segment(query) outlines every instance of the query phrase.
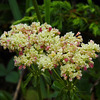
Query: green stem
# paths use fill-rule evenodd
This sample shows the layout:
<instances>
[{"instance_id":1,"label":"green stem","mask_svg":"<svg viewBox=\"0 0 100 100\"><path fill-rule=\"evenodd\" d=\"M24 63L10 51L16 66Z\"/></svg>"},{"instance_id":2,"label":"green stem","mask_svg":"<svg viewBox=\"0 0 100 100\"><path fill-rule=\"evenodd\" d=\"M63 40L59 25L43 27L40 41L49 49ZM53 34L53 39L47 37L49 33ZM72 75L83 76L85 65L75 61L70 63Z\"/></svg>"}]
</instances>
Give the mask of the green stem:
<instances>
[{"instance_id":1,"label":"green stem","mask_svg":"<svg viewBox=\"0 0 100 100\"><path fill-rule=\"evenodd\" d=\"M37 17L41 24L43 23L40 12L39 11L38 5L36 0L33 0L33 4L37 15Z\"/></svg>"},{"instance_id":2,"label":"green stem","mask_svg":"<svg viewBox=\"0 0 100 100\"><path fill-rule=\"evenodd\" d=\"M42 100L42 97L40 85L40 77L39 75L38 80L37 89L39 97L39 100Z\"/></svg>"},{"instance_id":3,"label":"green stem","mask_svg":"<svg viewBox=\"0 0 100 100\"><path fill-rule=\"evenodd\" d=\"M62 79L58 74L54 68L53 70L60 80L63 81Z\"/></svg>"},{"instance_id":4,"label":"green stem","mask_svg":"<svg viewBox=\"0 0 100 100\"><path fill-rule=\"evenodd\" d=\"M70 91L68 91L68 100L71 100Z\"/></svg>"},{"instance_id":5,"label":"green stem","mask_svg":"<svg viewBox=\"0 0 100 100\"><path fill-rule=\"evenodd\" d=\"M49 25L50 23L50 8L51 0L44 0L45 8L45 23L46 21Z\"/></svg>"},{"instance_id":6,"label":"green stem","mask_svg":"<svg viewBox=\"0 0 100 100\"><path fill-rule=\"evenodd\" d=\"M29 0L26 0L26 2L25 7L26 5L25 9L27 10L29 7Z\"/></svg>"},{"instance_id":7,"label":"green stem","mask_svg":"<svg viewBox=\"0 0 100 100\"><path fill-rule=\"evenodd\" d=\"M34 74L33 75L35 74L33 70L29 67L27 67L30 72Z\"/></svg>"},{"instance_id":8,"label":"green stem","mask_svg":"<svg viewBox=\"0 0 100 100\"><path fill-rule=\"evenodd\" d=\"M31 65L32 66L32 70L35 71L34 67L35 66Z\"/></svg>"},{"instance_id":9,"label":"green stem","mask_svg":"<svg viewBox=\"0 0 100 100\"><path fill-rule=\"evenodd\" d=\"M21 12L20 12L17 1L15 0L8 0L11 10L15 20L18 20L22 18Z\"/></svg>"}]
</instances>

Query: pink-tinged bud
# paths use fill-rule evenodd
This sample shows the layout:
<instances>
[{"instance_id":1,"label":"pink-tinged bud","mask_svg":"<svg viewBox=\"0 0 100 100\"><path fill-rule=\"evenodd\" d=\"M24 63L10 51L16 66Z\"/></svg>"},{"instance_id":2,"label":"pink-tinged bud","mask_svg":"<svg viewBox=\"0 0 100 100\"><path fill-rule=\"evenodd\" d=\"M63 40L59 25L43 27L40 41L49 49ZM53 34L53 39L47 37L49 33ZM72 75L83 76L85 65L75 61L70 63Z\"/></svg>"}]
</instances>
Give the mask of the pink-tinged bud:
<instances>
[{"instance_id":1,"label":"pink-tinged bud","mask_svg":"<svg viewBox=\"0 0 100 100\"><path fill-rule=\"evenodd\" d=\"M57 68L57 66L58 65L54 64L54 67Z\"/></svg>"},{"instance_id":2,"label":"pink-tinged bud","mask_svg":"<svg viewBox=\"0 0 100 100\"><path fill-rule=\"evenodd\" d=\"M75 44L71 43L70 42L70 46L73 46Z\"/></svg>"},{"instance_id":3,"label":"pink-tinged bud","mask_svg":"<svg viewBox=\"0 0 100 100\"><path fill-rule=\"evenodd\" d=\"M7 40L8 43L10 40Z\"/></svg>"},{"instance_id":4,"label":"pink-tinged bud","mask_svg":"<svg viewBox=\"0 0 100 100\"><path fill-rule=\"evenodd\" d=\"M88 70L87 69L86 65L85 67L84 65L84 71Z\"/></svg>"},{"instance_id":5,"label":"pink-tinged bud","mask_svg":"<svg viewBox=\"0 0 100 100\"><path fill-rule=\"evenodd\" d=\"M66 77L65 75L64 80L67 80L67 76Z\"/></svg>"},{"instance_id":6,"label":"pink-tinged bud","mask_svg":"<svg viewBox=\"0 0 100 100\"><path fill-rule=\"evenodd\" d=\"M17 62L15 59L14 61L15 65Z\"/></svg>"},{"instance_id":7,"label":"pink-tinged bud","mask_svg":"<svg viewBox=\"0 0 100 100\"><path fill-rule=\"evenodd\" d=\"M90 40L90 43L94 43L94 41L92 40Z\"/></svg>"},{"instance_id":8,"label":"pink-tinged bud","mask_svg":"<svg viewBox=\"0 0 100 100\"><path fill-rule=\"evenodd\" d=\"M92 68L94 67L94 64L93 63L89 63L89 67Z\"/></svg>"},{"instance_id":9,"label":"pink-tinged bud","mask_svg":"<svg viewBox=\"0 0 100 100\"><path fill-rule=\"evenodd\" d=\"M45 47L44 46L40 46L41 49Z\"/></svg>"},{"instance_id":10,"label":"pink-tinged bud","mask_svg":"<svg viewBox=\"0 0 100 100\"><path fill-rule=\"evenodd\" d=\"M35 60L37 60L37 57L34 57Z\"/></svg>"},{"instance_id":11,"label":"pink-tinged bud","mask_svg":"<svg viewBox=\"0 0 100 100\"><path fill-rule=\"evenodd\" d=\"M67 58L64 59L66 63L67 61L68 63L68 59Z\"/></svg>"},{"instance_id":12,"label":"pink-tinged bud","mask_svg":"<svg viewBox=\"0 0 100 100\"><path fill-rule=\"evenodd\" d=\"M71 63L75 63L74 62L71 58L70 62L71 60Z\"/></svg>"},{"instance_id":13,"label":"pink-tinged bud","mask_svg":"<svg viewBox=\"0 0 100 100\"><path fill-rule=\"evenodd\" d=\"M30 39L30 36L28 36L28 39Z\"/></svg>"},{"instance_id":14,"label":"pink-tinged bud","mask_svg":"<svg viewBox=\"0 0 100 100\"><path fill-rule=\"evenodd\" d=\"M31 33L32 34L33 34L32 30Z\"/></svg>"},{"instance_id":15,"label":"pink-tinged bud","mask_svg":"<svg viewBox=\"0 0 100 100\"><path fill-rule=\"evenodd\" d=\"M23 65L20 65L22 66L19 66L18 70L19 68L19 70L22 69Z\"/></svg>"},{"instance_id":16,"label":"pink-tinged bud","mask_svg":"<svg viewBox=\"0 0 100 100\"><path fill-rule=\"evenodd\" d=\"M50 70L48 70L51 75L52 73L52 71Z\"/></svg>"},{"instance_id":17,"label":"pink-tinged bud","mask_svg":"<svg viewBox=\"0 0 100 100\"><path fill-rule=\"evenodd\" d=\"M92 59L93 58L89 58L90 62Z\"/></svg>"},{"instance_id":18,"label":"pink-tinged bud","mask_svg":"<svg viewBox=\"0 0 100 100\"><path fill-rule=\"evenodd\" d=\"M30 42L28 45L28 48L32 47L31 46Z\"/></svg>"},{"instance_id":19,"label":"pink-tinged bud","mask_svg":"<svg viewBox=\"0 0 100 100\"><path fill-rule=\"evenodd\" d=\"M39 32L42 32L42 28L41 29L40 27Z\"/></svg>"},{"instance_id":20,"label":"pink-tinged bud","mask_svg":"<svg viewBox=\"0 0 100 100\"><path fill-rule=\"evenodd\" d=\"M19 47L21 47L21 44L19 44Z\"/></svg>"},{"instance_id":21,"label":"pink-tinged bud","mask_svg":"<svg viewBox=\"0 0 100 100\"><path fill-rule=\"evenodd\" d=\"M68 79L67 78L66 74L63 74L64 80Z\"/></svg>"},{"instance_id":22,"label":"pink-tinged bud","mask_svg":"<svg viewBox=\"0 0 100 100\"><path fill-rule=\"evenodd\" d=\"M19 51L19 55L23 55L23 52L21 51Z\"/></svg>"},{"instance_id":23,"label":"pink-tinged bud","mask_svg":"<svg viewBox=\"0 0 100 100\"><path fill-rule=\"evenodd\" d=\"M76 78L80 80L82 78L80 76L76 76Z\"/></svg>"},{"instance_id":24,"label":"pink-tinged bud","mask_svg":"<svg viewBox=\"0 0 100 100\"><path fill-rule=\"evenodd\" d=\"M80 42L77 42L77 46L81 45L80 44Z\"/></svg>"},{"instance_id":25,"label":"pink-tinged bud","mask_svg":"<svg viewBox=\"0 0 100 100\"><path fill-rule=\"evenodd\" d=\"M63 77L67 76L65 75L67 74L63 74Z\"/></svg>"},{"instance_id":26,"label":"pink-tinged bud","mask_svg":"<svg viewBox=\"0 0 100 100\"><path fill-rule=\"evenodd\" d=\"M96 58L99 57L96 53L96 57L95 55Z\"/></svg>"},{"instance_id":27,"label":"pink-tinged bud","mask_svg":"<svg viewBox=\"0 0 100 100\"><path fill-rule=\"evenodd\" d=\"M70 83L72 80L72 78L69 78Z\"/></svg>"},{"instance_id":28,"label":"pink-tinged bud","mask_svg":"<svg viewBox=\"0 0 100 100\"><path fill-rule=\"evenodd\" d=\"M79 31L76 35L77 36L81 34Z\"/></svg>"},{"instance_id":29,"label":"pink-tinged bud","mask_svg":"<svg viewBox=\"0 0 100 100\"><path fill-rule=\"evenodd\" d=\"M24 65L23 68L24 69L27 67Z\"/></svg>"},{"instance_id":30,"label":"pink-tinged bud","mask_svg":"<svg viewBox=\"0 0 100 100\"><path fill-rule=\"evenodd\" d=\"M56 33L59 35L62 33L58 32Z\"/></svg>"},{"instance_id":31,"label":"pink-tinged bud","mask_svg":"<svg viewBox=\"0 0 100 100\"><path fill-rule=\"evenodd\" d=\"M47 46L46 49L46 51L48 51L50 47L51 46Z\"/></svg>"},{"instance_id":32,"label":"pink-tinged bud","mask_svg":"<svg viewBox=\"0 0 100 100\"><path fill-rule=\"evenodd\" d=\"M63 49L65 49L64 45L62 48Z\"/></svg>"},{"instance_id":33,"label":"pink-tinged bud","mask_svg":"<svg viewBox=\"0 0 100 100\"><path fill-rule=\"evenodd\" d=\"M10 33L12 34L16 33L14 32Z\"/></svg>"},{"instance_id":34,"label":"pink-tinged bud","mask_svg":"<svg viewBox=\"0 0 100 100\"><path fill-rule=\"evenodd\" d=\"M52 29L52 27L49 27L49 33Z\"/></svg>"}]
</instances>

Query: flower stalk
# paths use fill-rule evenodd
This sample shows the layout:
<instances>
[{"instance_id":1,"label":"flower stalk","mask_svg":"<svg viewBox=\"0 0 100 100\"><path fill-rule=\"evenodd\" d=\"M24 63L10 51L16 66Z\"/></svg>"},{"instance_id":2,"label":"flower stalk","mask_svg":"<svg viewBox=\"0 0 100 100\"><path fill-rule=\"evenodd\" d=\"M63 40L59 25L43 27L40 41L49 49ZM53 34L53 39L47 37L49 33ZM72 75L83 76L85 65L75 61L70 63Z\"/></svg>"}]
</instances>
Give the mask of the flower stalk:
<instances>
[{"instance_id":1,"label":"flower stalk","mask_svg":"<svg viewBox=\"0 0 100 100\"><path fill-rule=\"evenodd\" d=\"M38 6L37 1L35 0L33 0L33 4L37 15L37 17L41 24L43 23L40 12Z\"/></svg>"},{"instance_id":2,"label":"flower stalk","mask_svg":"<svg viewBox=\"0 0 100 100\"><path fill-rule=\"evenodd\" d=\"M51 0L44 0L45 10L45 23L46 21L49 25L50 23L50 8Z\"/></svg>"}]
</instances>

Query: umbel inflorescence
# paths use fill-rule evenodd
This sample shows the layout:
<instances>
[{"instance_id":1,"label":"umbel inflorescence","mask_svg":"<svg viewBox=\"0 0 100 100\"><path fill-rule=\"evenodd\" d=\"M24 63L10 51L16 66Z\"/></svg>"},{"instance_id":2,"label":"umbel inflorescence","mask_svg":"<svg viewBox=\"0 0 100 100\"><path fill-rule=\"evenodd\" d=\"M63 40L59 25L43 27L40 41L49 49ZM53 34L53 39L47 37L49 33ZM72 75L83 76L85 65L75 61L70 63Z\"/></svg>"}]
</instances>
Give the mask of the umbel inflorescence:
<instances>
[{"instance_id":1,"label":"umbel inflorescence","mask_svg":"<svg viewBox=\"0 0 100 100\"><path fill-rule=\"evenodd\" d=\"M19 69L25 68L30 66L35 63L41 71L45 71L47 69L51 70L54 68L59 67L61 72L61 77L64 77L65 81L67 78L70 82L71 81L75 78L80 79L82 75L82 70L87 70L87 68L93 68L94 61L93 63L92 59L97 57L98 55L95 53L100 52L100 47L91 40L86 44L83 43L82 36L79 35L79 32L78 32L75 37L75 34L71 32L67 33L63 36L60 37L60 33L58 29L52 28L53 27L45 23L41 25L40 24L39 22L34 22L29 26L26 24L24 24L12 25L11 30L2 34L0 39L0 43L4 48L4 49L8 48L11 51L15 51L19 55L15 56L14 55L15 66L19 66Z\"/></svg>"}]
</instances>

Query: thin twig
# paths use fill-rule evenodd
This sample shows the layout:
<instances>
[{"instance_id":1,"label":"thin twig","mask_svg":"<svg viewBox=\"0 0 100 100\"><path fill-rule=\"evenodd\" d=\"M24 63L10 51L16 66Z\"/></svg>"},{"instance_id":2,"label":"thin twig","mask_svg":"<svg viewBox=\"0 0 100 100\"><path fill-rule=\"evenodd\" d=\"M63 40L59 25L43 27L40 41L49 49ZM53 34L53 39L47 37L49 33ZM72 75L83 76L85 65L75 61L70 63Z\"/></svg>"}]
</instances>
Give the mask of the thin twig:
<instances>
[{"instance_id":1,"label":"thin twig","mask_svg":"<svg viewBox=\"0 0 100 100\"><path fill-rule=\"evenodd\" d=\"M90 90L91 94L94 89L94 87L100 83L100 76L93 85L91 89Z\"/></svg>"},{"instance_id":2,"label":"thin twig","mask_svg":"<svg viewBox=\"0 0 100 100\"><path fill-rule=\"evenodd\" d=\"M21 83L23 76L23 71L22 69L20 76L20 78L17 85L16 90L14 94L13 100L17 100L18 94L20 89Z\"/></svg>"},{"instance_id":3,"label":"thin twig","mask_svg":"<svg viewBox=\"0 0 100 100\"><path fill-rule=\"evenodd\" d=\"M96 100L95 97L95 88L100 82L100 78L98 78L91 88L90 90L91 94L91 100Z\"/></svg>"}]
</instances>

